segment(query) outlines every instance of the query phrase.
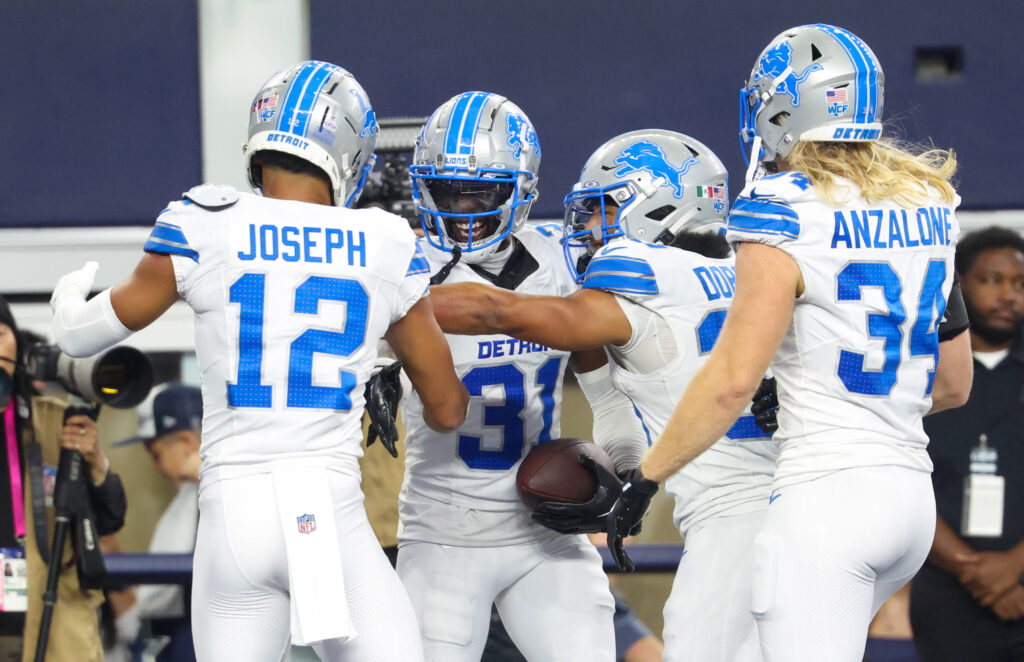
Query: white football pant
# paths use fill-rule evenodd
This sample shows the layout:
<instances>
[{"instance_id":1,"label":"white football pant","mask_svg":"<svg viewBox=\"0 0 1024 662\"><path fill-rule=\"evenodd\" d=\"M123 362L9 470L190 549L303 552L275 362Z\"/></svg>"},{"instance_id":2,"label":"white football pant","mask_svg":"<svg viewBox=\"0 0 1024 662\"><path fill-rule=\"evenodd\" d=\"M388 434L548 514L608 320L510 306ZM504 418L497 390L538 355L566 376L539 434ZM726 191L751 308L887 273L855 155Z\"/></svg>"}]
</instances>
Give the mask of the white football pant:
<instances>
[{"instance_id":1,"label":"white football pant","mask_svg":"<svg viewBox=\"0 0 1024 662\"><path fill-rule=\"evenodd\" d=\"M192 620L196 653L198 662L219 662L234 660L277 662L284 659L290 641L290 608L287 559L271 473L223 480L205 487L199 496L200 516L194 560ZM423 659L418 627L407 594L383 552L367 521L358 477L328 471L349 608L357 635L343 644L333 639L312 645L322 660L361 662L415 662Z\"/></svg>"},{"instance_id":2,"label":"white football pant","mask_svg":"<svg viewBox=\"0 0 1024 662\"><path fill-rule=\"evenodd\" d=\"M860 662L863 658L870 621L883 602L914 576L928 555L935 534L936 510L930 474L896 466L875 466L841 470L818 479L781 488L773 495L762 532L755 540L752 606L757 623L765 662Z\"/></svg>"},{"instance_id":3,"label":"white football pant","mask_svg":"<svg viewBox=\"0 0 1024 662\"><path fill-rule=\"evenodd\" d=\"M558 535L536 542L498 547L460 547L421 542L403 543L398 555L398 572L410 595L422 632L426 662L479 662L488 636L492 602L496 606L507 631L522 654L531 662L614 662L615 647L613 623L614 603L598 551L583 537Z\"/></svg>"},{"instance_id":4,"label":"white football pant","mask_svg":"<svg viewBox=\"0 0 1024 662\"><path fill-rule=\"evenodd\" d=\"M664 609L664 662L761 662L762 658L755 621L751 612L751 582L753 543L763 524L765 511L748 514L710 518L690 527L685 537L685 550L676 574L671 592Z\"/></svg>"}]
</instances>

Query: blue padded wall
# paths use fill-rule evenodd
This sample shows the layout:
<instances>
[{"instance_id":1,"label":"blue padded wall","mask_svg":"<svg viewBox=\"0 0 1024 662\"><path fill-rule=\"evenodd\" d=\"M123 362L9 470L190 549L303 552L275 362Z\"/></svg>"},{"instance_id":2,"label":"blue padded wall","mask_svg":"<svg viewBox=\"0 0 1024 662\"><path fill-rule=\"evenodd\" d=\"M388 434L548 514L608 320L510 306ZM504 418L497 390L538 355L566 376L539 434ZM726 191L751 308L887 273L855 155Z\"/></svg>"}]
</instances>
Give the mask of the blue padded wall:
<instances>
[{"instance_id":1,"label":"blue padded wall","mask_svg":"<svg viewBox=\"0 0 1024 662\"><path fill-rule=\"evenodd\" d=\"M111 225L150 222L166 202L201 180L197 13L195 0L118 0L91 3L51 0L47 2L6 2L0 22L0 39L4 54L4 96L0 136L5 159L0 185L0 226L63 225Z\"/></svg>"},{"instance_id":2,"label":"blue padded wall","mask_svg":"<svg viewBox=\"0 0 1024 662\"><path fill-rule=\"evenodd\" d=\"M1024 107L1024 69L1017 54L1020 26L1024 25L1024 4L928 0L864 0L854 3L825 3L802 0L693 2L520 0L513 2L466 0L338 2L310 0L312 56L348 67L364 85L379 115L426 115L455 93L476 88L504 94L521 106L536 125L543 149L539 201L533 214L561 216L560 202L589 153L606 139L625 131L656 126L691 134L714 149L730 169L733 196L742 184L743 164L737 141L737 93L761 49L779 32L794 25L827 21L850 29L872 46L886 73L885 115L911 140L933 139L936 145L955 147L962 161L961 190L966 208L1023 207L1020 129L1000 111ZM963 76L955 82L915 83L915 47L961 45L964 53Z\"/></svg>"},{"instance_id":3,"label":"blue padded wall","mask_svg":"<svg viewBox=\"0 0 1024 662\"><path fill-rule=\"evenodd\" d=\"M369 92L379 115L426 115L455 92L486 88L515 100L535 122L544 151L537 216L561 216L561 200L587 155L605 139L627 130L658 126L692 134L712 147L731 169L734 195L742 180L742 162L736 138L736 94L761 48L779 31L792 25L825 20L851 29L873 46L886 71L886 117L908 138L956 148L961 160L960 188L966 208L1024 208L1016 110L1024 105L1024 72L1017 49L1019 27L1024 24L1024 4L928 0L866 0L845 4L792 0L758 3L730 0L716 2L532 0L505 2L470 0L379 0L359 3L310 0L311 56L333 61L353 71ZM5 164L0 182L0 226L149 223L162 204L202 179L196 0L112 0L100 2L5 2L0 34L5 60L5 97L0 132ZM964 75L953 81L921 84L915 80L915 47L961 46Z\"/></svg>"}]
</instances>

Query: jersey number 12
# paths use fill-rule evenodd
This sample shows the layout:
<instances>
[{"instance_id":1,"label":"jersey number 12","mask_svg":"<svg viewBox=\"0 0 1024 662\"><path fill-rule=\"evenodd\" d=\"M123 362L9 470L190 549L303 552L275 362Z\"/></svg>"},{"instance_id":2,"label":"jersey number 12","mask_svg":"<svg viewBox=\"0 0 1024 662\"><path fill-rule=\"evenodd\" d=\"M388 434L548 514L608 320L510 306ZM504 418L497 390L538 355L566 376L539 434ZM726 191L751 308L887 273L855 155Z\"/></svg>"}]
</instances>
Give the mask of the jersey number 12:
<instances>
[{"instance_id":1,"label":"jersey number 12","mask_svg":"<svg viewBox=\"0 0 1024 662\"><path fill-rule=\"evenodd\" d=\"M357 383L354 372L339 370L340 386L321 386L312 384L312 366L314 354L318 353L346 357L361 346L365 340L369 298L363 285L358 280L311 276L295 289L293 312L299 314L316 316L321 299L346 303L345 329L341 332L322 329L307 329L291 342L289 352L286 399L286 407L349 411L352 407L351 392ZM238 369L236 382L227 386L228 406L242 408L271 408L273 404L273 386L262 382L262 368L264 345L264 309L267 275L262 273L245 273L229 289L229 301L239 305Z\"/></svg>"}]
</instances>

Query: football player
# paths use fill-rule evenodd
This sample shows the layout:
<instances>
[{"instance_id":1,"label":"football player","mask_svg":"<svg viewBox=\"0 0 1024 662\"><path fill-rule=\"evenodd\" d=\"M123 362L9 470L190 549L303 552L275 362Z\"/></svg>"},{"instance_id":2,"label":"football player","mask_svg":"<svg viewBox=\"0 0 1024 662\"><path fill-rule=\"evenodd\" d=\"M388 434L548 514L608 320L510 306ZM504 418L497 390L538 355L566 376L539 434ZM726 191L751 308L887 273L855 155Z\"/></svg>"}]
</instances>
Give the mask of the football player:
<instances>
[{"instance_id":1,"label":"football player","mask_svg":"<svg viewBox=\"0 0 1024 662\"><path fill-rule=\"evenodd\" d=\"M734 289L733 259L727 241L715 231L723 227L728 199L726 169L710 149L691 137L665 130L640 130L617 136L598 148L585 163L580 178L566 198L564 256L582 282L582 289L568 297L531 297L474 284L435 287L435 313L445 332L469 333L498 332L564 350L606 348L610 366L578 376L594 412L594 440L608 451L622 475L636 469L652 435L658 435L690 379L707 358L729 309ZM676 501L674 516L687 547L665 610L665 659L710 662L761 660L755 625L749 609L751 546L767 507L776 449L751 415L742 416L700 459L672 477L665 486ZM619 490L619 480L587 461L602 487L594 501L583 506L551 503L540 506L534 518L562 532L605 530L605 516ZM620 553L620 564L628 568L631 561Z\"/></svg>"},{"instance_id":2,"label":"football player","mask_svg":"<svg viewBox=\"0 0 1024 662\"><path fill-rule=\"evenodd\" d=\"M404 404L403 417L407 430L406 475L400 499L398 572L411 597L421 625L426 660L478 662L486 643L492 602L514 642L528 660L549 662L567 660L614 660L613 601L598 552L584 536L562 536L532 521L516 490L516 472L521 460L533 446L559 436L562 379L571 353L536 342L520 341L494 331L472 336L447 336L457 371L472 397L465 423L453 432L437 431L424 423L423 390L416 388ZM577 289L563 263L558 226L526 226L526 219L536 196L541 149L535 129L523 111L505 97L485 92L467 92L453 97L434 112L420 134L410 169L416 205L425 231L424 256L434 275L432 282L488 284L509 292L562 295ZM574 357L574 367L581 371L587 359L605 363L602 355Z\"/></svg>"},{"instance_id":3,"label":"football player","mask_svg":"<svg viewBox=\"0 0 1024 662\"><path fill-rule=\"evenodd\" d=\"M701 455L739 415L769 364L778 382L780 409L776 438L780 451L766 523L754 546L753 607L766 660L859 662L863 655L869 621L882 602L915 574L927 555L935 532L935 508L922 415L964 402L969 386L948 377L970 369L943 355L965 343L964 334L940 346L937 329L953 284L953 254L959 231L955 213L959 198L950 183L957 161L946 150L911 151L881 134L883 73L876 57L863 41L844 29L822 24L795 27L777 36L761 54L741 95L741 137L751 142L751 172L763 165L778 173L748 183L729 213L728 238L737 245L735 298L711 357L691 382L667 426L626 485L608 519L611 538L632 527L643 513L641 495Z\"/></svg>"},{"instance_id":4,"label":"football player","mask_svg":"<svg viewBox=\"0 0 1024 662\"><path fill-rule=\"evenodd\" d=\"M201 515L195 551L192 608L195 645L198 660L283 660L290 642L312 644L323 660L422 660L418 628L408 597L374 537L363 509L357 460L361 453L363 394L381 336L388 339L421 394L424 424L442 432L457 427L465 416L467 397L430 307L427 264L405 220L379 210L351 210L372 162L377 126L367 95L350 73L334 65L311 60L276 73L260 89L251 106L245 155L251 185L262 197L211 184L194 188L160 214L133 275L86 302L97 264L62 277L53 293L55 335L63 350L74 357L93 354L153 322L180 297L196 312L196 343L204 402L199 503Z\"/></svg>"}]
</instances>

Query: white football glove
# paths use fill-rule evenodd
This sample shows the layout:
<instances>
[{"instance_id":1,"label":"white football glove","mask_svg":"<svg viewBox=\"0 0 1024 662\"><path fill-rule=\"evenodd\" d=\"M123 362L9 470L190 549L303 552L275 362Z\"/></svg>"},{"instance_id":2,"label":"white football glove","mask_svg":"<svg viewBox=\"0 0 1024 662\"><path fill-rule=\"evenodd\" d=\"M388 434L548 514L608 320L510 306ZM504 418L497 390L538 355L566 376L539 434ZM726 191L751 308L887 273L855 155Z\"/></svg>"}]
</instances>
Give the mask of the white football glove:
<instances>
[{"instance_id":1,"label":"white football glove","mask_svg":"<svg viewBox=\"0 0 1024 662\"><path fill-rule=\"evenodd\" d=\"M58 280L50 300L51 306L55 311L57 300L66 295L76 295L84 300L92 288L99 265L97 261L89 261L80 269L67 273Z\"/></svg>"}]
</instances>

